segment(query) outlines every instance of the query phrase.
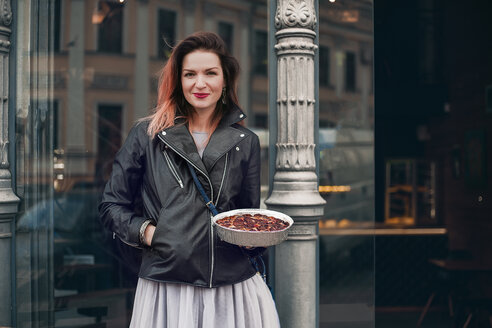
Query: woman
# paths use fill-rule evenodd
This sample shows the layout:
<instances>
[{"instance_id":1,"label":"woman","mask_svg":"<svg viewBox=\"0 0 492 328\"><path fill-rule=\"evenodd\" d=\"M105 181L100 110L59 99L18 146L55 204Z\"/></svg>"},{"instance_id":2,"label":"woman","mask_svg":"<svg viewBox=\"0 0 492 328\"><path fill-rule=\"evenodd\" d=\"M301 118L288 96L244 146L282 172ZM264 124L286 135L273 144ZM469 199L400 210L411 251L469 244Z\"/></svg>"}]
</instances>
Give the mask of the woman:
<instances>
[{"instance_id":1,"label":"woman","mask_svg":"<svg viewBox=\"0 0 492 328\"><path fill-rule=\"evenodd\" d=\"M211 223L211 214L195 184L188 165L193 167L207 195L220 212L241 208L258 208L260 193L260 149L258 136L239 124L245 117L237 104L236 84L239 71L238 62L226 52L224 42L214 33L200 32L187 37L175 47L161 74L158 95L158 104L154 114L135 125L115 159L111 176L106 186L99 209L103 224L124 242L143 249L132 319L130 327L185 327L270 328L279 326L277 313L269 290L249 260L263 249L249 250L223 242L214 233ZM134 205L138 196L143 204L143 215L138 215Z\"/></svg>"}]
</instances>

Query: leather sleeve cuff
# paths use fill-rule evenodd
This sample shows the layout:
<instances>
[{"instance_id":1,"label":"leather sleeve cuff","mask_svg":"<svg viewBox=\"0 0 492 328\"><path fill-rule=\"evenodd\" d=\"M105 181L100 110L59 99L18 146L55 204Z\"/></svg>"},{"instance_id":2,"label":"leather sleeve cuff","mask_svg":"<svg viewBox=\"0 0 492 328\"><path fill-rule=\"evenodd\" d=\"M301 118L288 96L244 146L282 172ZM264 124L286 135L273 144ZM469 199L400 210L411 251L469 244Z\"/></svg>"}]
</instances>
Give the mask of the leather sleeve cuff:
<instances>
[{"instance_id":1,"label":"leather sleeve cuff","mask_svg":"<svg viewBox=\"0 0 492 328\"><path fill-rule=\"evenodd\" d=\"M128 231L129 235L128 238L130 239L129 242L133 244L141 245L140 238L140 227L141 229L143 223L148 219L144 217L134 217Z\"/></svg>"}]
</instances>

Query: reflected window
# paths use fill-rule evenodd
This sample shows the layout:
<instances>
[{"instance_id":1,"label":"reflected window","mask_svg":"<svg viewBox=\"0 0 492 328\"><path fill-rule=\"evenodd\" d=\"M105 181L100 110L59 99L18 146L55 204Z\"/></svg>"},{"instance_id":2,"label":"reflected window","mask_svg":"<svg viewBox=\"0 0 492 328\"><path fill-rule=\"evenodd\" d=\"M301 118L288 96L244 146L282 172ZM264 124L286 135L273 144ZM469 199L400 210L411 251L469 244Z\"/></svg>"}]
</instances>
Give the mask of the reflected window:
<instances>
[{"instance_id":1,"label":"reflected window","mask_svg":"<svg viewBox=\"0 0 492 328\"><path fill-rule=\"evenodd\" d=\"M53 38L54 40L54 49L52 49L56 52L60 52L61 33L61 0L55 0L54 5L54 34Z\"/></svg>"},{"instance_id":2,"label":"reflected window","mask_svg":"<svg viewBox=\"0 0 492 328\"><path fill-rule=\"evenodd\" d=\"M351 92L357 91L356 90L356 70L355 53L351 52L346 52L345 73L345 90Z\"/></svg>"},{"instance_id":3,"label":"reflected window","mask_svg":"<svg viewBox=\"0 0 492 328\"><path fill-rule=\"evenodd\" d=\"M319 49L319 82L320 86L330 86L330 50L328 47L324 46L320 46Z\"/></svg>"},{"instance_id":4,"label":"reflected window","mask_svg":"<svg viewBox=\"0 0 492 328\"><path fill-rule=\"evenodd\" d=\"M260 31L256 30L254 36L254 46L255 52L254 61L254 72L259 75L267 76L268 70L267 72L268 56L268 33L265 31Z\"/></svg>"},{"instance_id":5,"label":"reflected window","mask_svg":"<svg viewBox=\"0 0 492 328\"><path fill-rule=\"evenodd\" d=\"M267 114L255 114L254 118L254 126L257 128L261 128L268 129L268 118Z\"/></svg>"},{"instance_id":6,"label":"reflected window","mask_svg":"<svg viewBox=\"0 0 492 328\"><path fill-rule=\"evenodd\" d=\"M168 10L163 9L159 9L158 18L158 57L166 59L171 55L171 51L176 41L176 12Z\"/></svg>"},{"instance_id":7,"label":"reflected window","mask_svg":"<svg viewBox=\"0 0 492 328\"><path fill-rule=\"evenodd\" d=\"M103 177L102 181L106 181L109 177L115 155L122 145L122 138L121 134L122 124L122 105L116 105L100 104L98 107L98 142L96 166L96 174L98 178Z\"/></svg>"},{"instance_id":8,"label":"reflected window","mask_svg":"<svg viewBox=\"0 0 492 328\"><path fill-rule=\"evenodd\" d=\"M58 149L59 147L59 102L58 100L54 100L52 104L53 106L53 149Z\"/></svg>"},{"instance_id":9,"label":"reflected window","mask_svg":"<svg viewBox=\"0 0 492 328\"><path fill-rule=\"evenodd\" d=\"M110 53L122 53L122 44L123 10L124 4L112 1L98 1L98 8L97 12L99 20L94 21L99 24L98 35L98 51Z\"/></svg>"},{"instance_id":10,"label":"reflected window","mask_svg":"<svg viewBox=\"0 0 492 328\"><path fill-rule=\"evenodd\" d=\"M233 36L234 28L233 24L228 23L224 22L219 22L218 25L218 32L219 36L223 39L227 47L228 50L232 55L233 51Z\"/></svg>"}]
</instances>

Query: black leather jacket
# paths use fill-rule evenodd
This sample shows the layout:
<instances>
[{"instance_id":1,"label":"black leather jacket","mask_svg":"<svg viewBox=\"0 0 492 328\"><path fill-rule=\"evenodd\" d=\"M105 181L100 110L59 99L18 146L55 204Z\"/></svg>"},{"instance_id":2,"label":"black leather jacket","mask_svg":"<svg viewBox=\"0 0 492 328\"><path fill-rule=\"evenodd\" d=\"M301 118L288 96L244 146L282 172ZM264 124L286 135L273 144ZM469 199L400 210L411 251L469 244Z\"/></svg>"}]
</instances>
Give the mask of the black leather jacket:
<instances>
[{"instance_id":1,"label":"black leather jacket","mask_svg":"<svg viewBox=\"0 0 492 328\"><path fill-rule=\"evenodd\" d=\"M185 283L205 287L213 287L240 282L256 274L249 260L250 254L241 248L221 241L211 227L211 215L194 183L186 163L191 163L195 168L199 179L208 195L220 212L240 208L258 208L260 197L260 150L259 139L254 133L238 124L245 116L239 108L234 108L222 120L210 139L201 159L198 153L192 137L184 124L177 124L161 132L153 139L146 134L148 122L137 123L131 130L124 144L116 156L110 178L105 188L99 210L103 224L124 242L130 245L143 248L139 277L157 281ZM150 247L143 246L139 240L139 231L142 223L149 218L157 226ZM143 215L138 215L135 206L135 199L141 199Z\"/></svg>"}]
</instances>

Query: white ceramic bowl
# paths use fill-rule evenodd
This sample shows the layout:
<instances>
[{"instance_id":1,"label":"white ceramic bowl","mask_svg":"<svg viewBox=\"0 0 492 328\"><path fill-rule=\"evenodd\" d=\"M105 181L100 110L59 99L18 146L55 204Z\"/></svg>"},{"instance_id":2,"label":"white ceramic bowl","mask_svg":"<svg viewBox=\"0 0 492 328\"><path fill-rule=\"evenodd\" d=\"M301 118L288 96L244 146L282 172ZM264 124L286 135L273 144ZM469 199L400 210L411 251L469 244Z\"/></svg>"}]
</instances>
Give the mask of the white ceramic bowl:
<instances>
[{"instance_id":1,"label":"white ceramic bowl","mask_svg":"<svg viewBox=\"0 0 492 328\"><path fill-rule=\"evenodd\" d=\"M212 218L213 224L219 237L222 240L235 245L251 247L266 247L278 244L287 239L288 231L293 223L293 219L287 215L283 213L275 211L260 209L238 209L220 213ZM248 214L252 215L259 214L270 216L280 219L288 223L288 227L282 230L274 231L243 231L224 227L216 223L217 220L230 216L237 215L241 215Z\"/></svg>"}]
</instances>

